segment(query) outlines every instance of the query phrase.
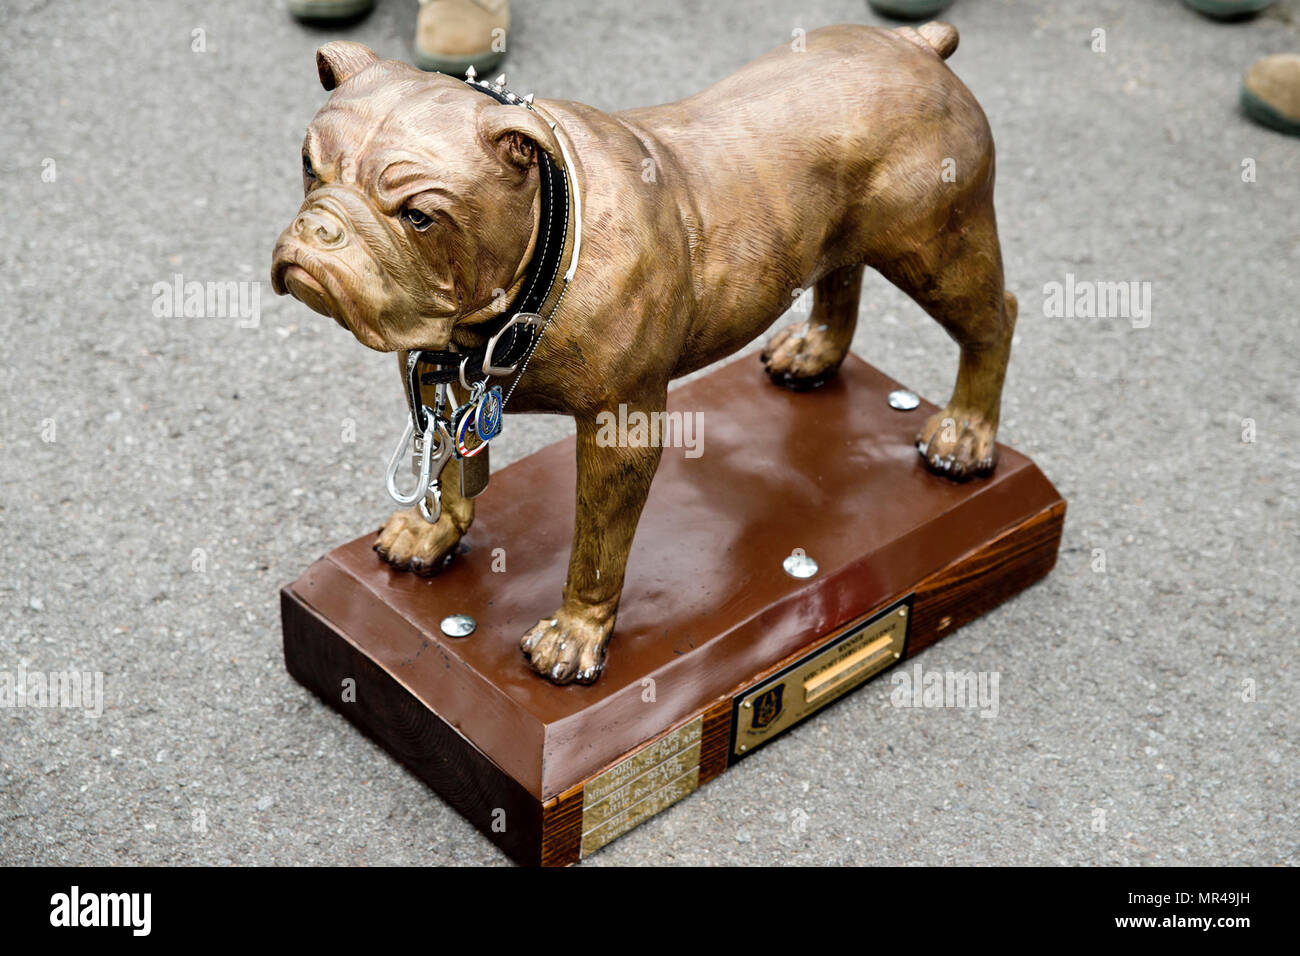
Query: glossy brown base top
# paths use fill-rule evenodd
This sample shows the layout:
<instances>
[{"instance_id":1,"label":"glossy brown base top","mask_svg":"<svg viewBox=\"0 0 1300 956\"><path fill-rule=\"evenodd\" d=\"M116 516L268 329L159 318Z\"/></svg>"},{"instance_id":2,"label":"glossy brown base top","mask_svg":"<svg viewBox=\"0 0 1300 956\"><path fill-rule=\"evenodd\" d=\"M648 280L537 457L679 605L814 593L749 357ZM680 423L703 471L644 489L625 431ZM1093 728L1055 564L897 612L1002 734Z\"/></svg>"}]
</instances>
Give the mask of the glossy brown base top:
<instances>
[{"instance_id":1,"label":"glossy brown base top","mask_svg":"<svg viewBox=\"0 0 1300 956\"><path fill-rule=\"evenodd\" d=\"M583 785L648 743L703 716L696 785L733 763L732 697L898 599L913 595L907 657L1047 574L1055 562L1066 505L1031 461L1003 445L994 476L959 485L928 473L913 448L913 435L934 406L899 413L886 404L897 383L850 355L836 380L813 393L793 393L770 385L754 357L744 358L669 393L669 409L702 416L703 455L687 459L682 448L667 448L638 530L606 671L594 686L554 686L531 672L517 645L521 634L556 605L564 579L573 520L575 473L573 440L560 441L494 474L462 553L444 574L428 580L392 570L373 553L369 534L322 557L283 593L286 662L292 674L382 743L515 858L525 862L567 863L580 855ZM785 574L781 561L798 547L818 561L818 574L804 581ZM439 628L443 616L467 612L479 626L468 639L447 638ZM342 680L356 680L356 699L343 701Z\"/></svg>"}]
</instances>

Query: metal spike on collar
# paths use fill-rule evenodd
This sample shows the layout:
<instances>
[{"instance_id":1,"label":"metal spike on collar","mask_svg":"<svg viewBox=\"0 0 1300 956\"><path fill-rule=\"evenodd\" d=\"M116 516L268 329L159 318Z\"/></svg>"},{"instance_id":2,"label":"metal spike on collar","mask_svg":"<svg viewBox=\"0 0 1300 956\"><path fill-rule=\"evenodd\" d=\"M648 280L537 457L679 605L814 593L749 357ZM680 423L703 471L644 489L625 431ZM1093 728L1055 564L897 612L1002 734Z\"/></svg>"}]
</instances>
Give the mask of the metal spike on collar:
<instances>
[{"instance_id":1,"label":"metal spike on collar","mask_svg":"<svg viewBox=\"0 0 1300 956\"><path fill-rule=\"evenodd\" d=\"M476 70L471 66L465 72L465 83L499 94L509 103L513 105L519 105L531 110L534 110L535 94L531 92L522 97L507 88L508 79L505 73L499 74L496 79L491 81L478 79Z\"/></svg>"}]
</instances>

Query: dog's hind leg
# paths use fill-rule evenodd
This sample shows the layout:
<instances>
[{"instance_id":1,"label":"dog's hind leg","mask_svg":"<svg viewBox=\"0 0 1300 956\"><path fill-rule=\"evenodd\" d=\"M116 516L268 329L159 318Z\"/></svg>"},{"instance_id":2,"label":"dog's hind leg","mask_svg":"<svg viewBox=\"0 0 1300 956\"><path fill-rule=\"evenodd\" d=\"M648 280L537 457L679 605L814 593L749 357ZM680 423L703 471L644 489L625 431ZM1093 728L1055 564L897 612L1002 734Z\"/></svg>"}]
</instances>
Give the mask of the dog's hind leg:
<instances>
[{"instance_id":1,"label":"dog's hind leg","mask_svg":"<svg viewBox=\"0 0 1300 956\"><path fill-rule=\"evenodd\" d=\"M949 223L938 236L920 236L906 253L877 266L886 277L915 300L942 325L960 347L959 373L948 405L929 418L917 435L917 448L930 470L958 481L990 473L996 464L996 439L1002 390L1017 316L1017 299L1004 289L1003 269L990 188L954 227Z\"/></svg>"},{"instance_id":2,"label":"dog's hind leg","mask_svg":"<svg viewBox=\"0 0 1300 956\"><path fill-rule=\"evenodd\" d=\"M850 348L857 320L863 265L852 265L833 270L814 284L814 306L808 318L789 326L776 333L761 353L766 373L778 384L798 391L815 388L832 379Z\"/></svg>"}]
</instances>

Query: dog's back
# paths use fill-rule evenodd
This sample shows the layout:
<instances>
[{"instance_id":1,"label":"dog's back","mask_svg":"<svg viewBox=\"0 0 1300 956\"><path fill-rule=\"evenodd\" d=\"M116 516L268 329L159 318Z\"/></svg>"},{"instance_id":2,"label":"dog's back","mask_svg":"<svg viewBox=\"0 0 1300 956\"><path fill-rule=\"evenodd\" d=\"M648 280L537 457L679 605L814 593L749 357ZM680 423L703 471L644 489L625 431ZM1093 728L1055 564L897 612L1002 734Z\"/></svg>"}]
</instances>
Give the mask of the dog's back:
<instances>
[{"instance_id":1,"label":"dog's back","mask_svg":"<svg viewBox=\"0 0 1300 956\"><path fill-rule=\"evenodd\" d=\"M946 24L930 23L916 29L889 30L853 24L821 28L772 50L699 93L674 103L619 112L615 116L680 154L715 162L719 169L742 170L753 161L775 153L786 170L803 158L817 165L828 156L874 161L897 152L897 137L911 131L944 127L944 139L951 138L953 122L986 140L988 127L976 100L942 59L957 47L956 29Z\"/></svg>"},{"instance_id":2,"label":"dog's back","mask_svg":"<svg viewBox=\"0 0 1300 956\"><path fill-rule=\"evenodd\" d=\"M696 267L695 300L702 315L734 310L741 301L750 319L714 342L698 341L687 349L710 359L742 345L790 306L791 294L843 263L871 261L875 248L891 245L887 233L953 199L950 191L935 188L949 162L971 183L988 179L992 165L992 140L986 119L974 97L942 59L957 46L956 30L947 24L931 23L916 29L887 30L857 24L818 29L773 50L700 93L678 102L616 113L613 118L637 135L655 163L656 186L668 186L690 238Z\"/></svg>"}]
</instances>

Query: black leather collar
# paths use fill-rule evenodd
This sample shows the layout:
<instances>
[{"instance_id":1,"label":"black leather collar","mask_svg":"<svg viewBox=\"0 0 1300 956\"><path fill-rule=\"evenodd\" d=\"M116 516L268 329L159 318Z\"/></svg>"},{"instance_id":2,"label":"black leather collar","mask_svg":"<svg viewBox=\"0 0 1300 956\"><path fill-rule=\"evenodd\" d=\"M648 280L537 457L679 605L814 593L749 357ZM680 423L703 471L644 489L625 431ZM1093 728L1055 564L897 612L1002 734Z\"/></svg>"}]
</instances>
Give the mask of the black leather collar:
<instances>
[{"instance_id":1,"label":"black leather collar","mask_svg":"<svg viewBox=\"0 0 1300 956\"><path fill-rule=\"evenodd\" d=\"M538 240L531 260L526 268L523 286L513 302L499 317L474 328L492 339L519 313L540 314L556 283L564 253L569 225L570 194L566 174L539 145L537 149L540 203ZM408 365L411 408L422 419L419 389L414 379L420 366L435 366L419 375L419 382L426 385L454 382L462 378L471 384L483 380L487 345L475 349L455 352L448 350L421 350L414 352ZM515 366L529 356L539 337L540 329L531 324L512 325L499 340L492 357L497 368ZM476 91L492 97L501 103L525 109L532 108L501 86L477 81L472 76L464 81Z\"/></svg>"}]
</instances>

